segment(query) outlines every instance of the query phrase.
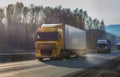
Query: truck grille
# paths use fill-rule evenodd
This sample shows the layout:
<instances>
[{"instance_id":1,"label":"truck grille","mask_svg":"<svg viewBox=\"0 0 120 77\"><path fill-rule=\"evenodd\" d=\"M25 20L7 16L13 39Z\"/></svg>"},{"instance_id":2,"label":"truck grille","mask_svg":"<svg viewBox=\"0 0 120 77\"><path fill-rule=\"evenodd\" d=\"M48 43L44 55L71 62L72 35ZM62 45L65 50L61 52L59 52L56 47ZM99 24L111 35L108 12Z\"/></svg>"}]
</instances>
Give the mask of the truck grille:
<instances>
[{"instance_id":1,"label":"truck grille","mask_svg":"<svg viewBox=\"0 0 120 77\"><path fill-rule=\"evenodd\" d=\"M37 47L41 49L43 49L50 48L50 49L55 47L55 44L37 44Z\"/></svg>"},{"instance_id":2,"label":"truck grille","mask_svg":"<svg viewBox=\"0 0 120 77\"><path fill-rule=\"evenodd\" d=\"M44 58L45 57L51 56L52 52L52 49L41 49L41 54Z\"/></svg>"}]
</instances>

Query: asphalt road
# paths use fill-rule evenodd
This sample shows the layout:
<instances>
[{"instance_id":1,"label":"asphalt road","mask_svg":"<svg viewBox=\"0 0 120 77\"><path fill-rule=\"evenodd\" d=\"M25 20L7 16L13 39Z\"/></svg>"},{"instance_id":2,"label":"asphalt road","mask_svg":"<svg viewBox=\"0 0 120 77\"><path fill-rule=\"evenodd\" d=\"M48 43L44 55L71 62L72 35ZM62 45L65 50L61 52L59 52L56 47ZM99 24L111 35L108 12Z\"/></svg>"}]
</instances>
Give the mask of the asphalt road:
<instances>
[{"instance_id":1,"label":"asphalt road","mask_svg":"<svg viewBox=\"0 0 120 77\"><path fill-rule=\"evenodd\" d=\"M102 63L106 61L117 57L120 56L120 51L115 50L117 51L112 51L112 53L108 54L89 54L79 58L75 58L67 60L62 60L56 61L58 60L54 61L52 60L44 61L40 62L36 60L32 61L17 62L5 64L1 64L0 67L0 77L61 77L65 75L79 70L83 70L88 69L88 68L98 64Z\"/></svg>"}]
</instances>

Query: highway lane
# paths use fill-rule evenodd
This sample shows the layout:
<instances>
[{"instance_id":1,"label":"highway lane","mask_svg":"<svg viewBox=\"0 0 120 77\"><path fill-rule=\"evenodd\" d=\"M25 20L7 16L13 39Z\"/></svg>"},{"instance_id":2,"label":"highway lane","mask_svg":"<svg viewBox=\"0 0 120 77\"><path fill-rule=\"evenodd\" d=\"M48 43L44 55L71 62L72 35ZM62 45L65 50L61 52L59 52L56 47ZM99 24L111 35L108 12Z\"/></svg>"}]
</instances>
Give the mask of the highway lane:
<instances>
[{"instance_id":1,"label":"highway lane","mask_svg":"<svg viewBox=\"0 0 120 77\"><path fill-rule=\"evenodd\" d=\"M0 73L0 77L60 77L65 75L79 70L83 70L93 66L101 63L116 57L120 56L120 51L115 50L117 51L112 51L112 53L108 54L89 54L79 58L75 58L67 60L51 61L52 60L48 61L45 61L39 62L35 60L36 61L29 62L29 61L26 63L23 62L22 64L21 62L17 64L19 65L23 65L24 67L22 69L18 70L14 69L13 71L9 71ZM5 64L7 65L1 65L0 68L2 67L6 67L10 65ZM26 67L24 66L29 66L29 68L23 69L24 68ZM14 64L13 64L13 66L17 66ZM12 62L11 65L12 67ZM18 67L14 67L16 68ZM1 68L0 70L2 70ZM37 67L34 67L35 66Z\"/></svg>"}]
</instances>

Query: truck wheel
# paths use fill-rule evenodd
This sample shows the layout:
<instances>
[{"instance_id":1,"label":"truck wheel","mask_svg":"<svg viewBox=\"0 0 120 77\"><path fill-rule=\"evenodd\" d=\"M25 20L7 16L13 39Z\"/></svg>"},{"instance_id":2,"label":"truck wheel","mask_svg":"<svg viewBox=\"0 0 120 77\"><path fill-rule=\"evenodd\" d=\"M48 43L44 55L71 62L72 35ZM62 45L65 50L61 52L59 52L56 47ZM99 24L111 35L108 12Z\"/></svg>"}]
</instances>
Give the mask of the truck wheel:
<instances>
[{"instance_id":1,"label":"truck wheel","mask_svg":"<svg viewBox=\"0 0 120 77\"><path fill-rule=\"evenodd\" d=\"M79 58L81 56L77 55L76 54L75 58Z\"/></svg>"},{"instance_id":2,"label":"truck wheel","mask_svg":"<svg viewBox=\"0 0 120 77\"><path fill-rule=\"evenodd\" d=\"M100 51L97 51L97 53L100 53Z\"/></svg>"},{"instance_id":3,"label":"truck wheel","mask_svg":"<svg viewBox=\"0 0 120 77\"><path fill-rule=\"evenodd\" d=\"M50 60L54 60L56 58L52 58L51 56Z\"/></svg>"},{"instance_id":4,"label":"truck wheel","mask_svg":"<svg viewBox=\"0 0 120 77\"><path fill-rule=\"evenodd\" d=\"M111 53L111 49L109 49L109 53Z\"/></svg>"},{"instance_id":5,"label":"truck wheel","mask_svg":"<svg viewBox=\"0 0 120 77\"><path fill-rule=\"evenodd\" d=\"M44 59L42 58L37 59L40 61L41 61Z\"/></svg>"},{"instance_id":6,"label":"truck wheel","mask_svg":"<svg viewBox=\"0 0 120 77\"><path fill-rule=\"evenodd\" d=\"M68 56L64 56L63 59L70 59L70 58L69 54Z\"/></svg>"},{"instance_id":7,"label":"truck wheel","mask_svg":"<svg viewBox=\"0 0 120 77\"><path fill-rule=\"evenodd\" d=\"M58 57L54 58L50 58L50 60L62 60L62 58L61 57Z\"/></svg>"}]
</instances>

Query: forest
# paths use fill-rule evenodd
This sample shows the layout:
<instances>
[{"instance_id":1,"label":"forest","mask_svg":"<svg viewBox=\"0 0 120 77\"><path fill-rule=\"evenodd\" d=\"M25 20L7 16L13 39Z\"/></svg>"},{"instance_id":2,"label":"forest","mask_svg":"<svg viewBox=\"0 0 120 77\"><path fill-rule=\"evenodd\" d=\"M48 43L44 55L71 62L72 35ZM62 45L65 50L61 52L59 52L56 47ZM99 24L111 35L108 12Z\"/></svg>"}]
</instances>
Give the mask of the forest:
<instances>
[{"instance_id":1,"label":"forest","mask_svg":"<svg viewBox=\"0 0 120 77\"><path fill-rule=\"evenodd\" d=\"M53 8L54 7L48 7L50 6L45 7L41 6L36 6L32 4L31 3L30 7L25 6L22 2L18 2L15 4L10 4L5 8L0 8L0 53L10 52L14 52L13 49L22 50L27 51L25 52L30 52L34 51L34 42L35 42L34 38L36 30L39 27L43 24L45 23L46 24L64 23L67 24L72 25L81 29L85 30L87 33L87 48L90 49L95 49L96 47L96 43L98 39L106 37L105 36L105 25L103 20L101 20L101 21L96 18L93 18L88 15L87 11L86 11L82 9L77 8L73 10L72 10L69 8L64 8L61 6L60 5ZM17 52L16 50L15 52Z\"/></svg>"}]
</instances>

